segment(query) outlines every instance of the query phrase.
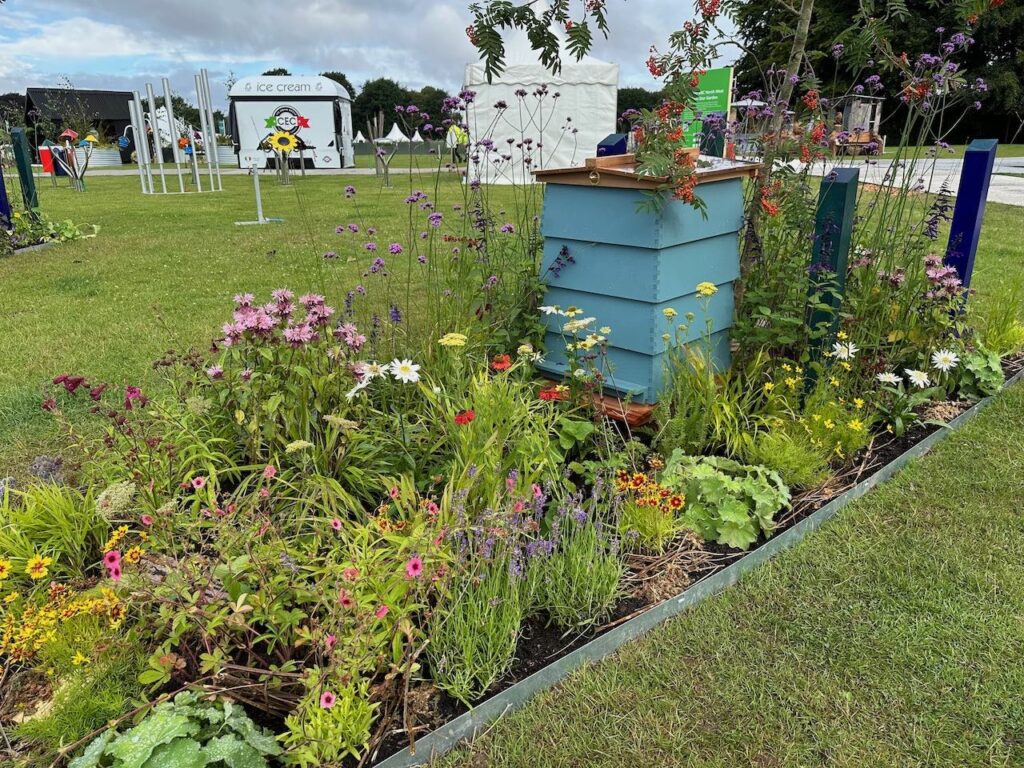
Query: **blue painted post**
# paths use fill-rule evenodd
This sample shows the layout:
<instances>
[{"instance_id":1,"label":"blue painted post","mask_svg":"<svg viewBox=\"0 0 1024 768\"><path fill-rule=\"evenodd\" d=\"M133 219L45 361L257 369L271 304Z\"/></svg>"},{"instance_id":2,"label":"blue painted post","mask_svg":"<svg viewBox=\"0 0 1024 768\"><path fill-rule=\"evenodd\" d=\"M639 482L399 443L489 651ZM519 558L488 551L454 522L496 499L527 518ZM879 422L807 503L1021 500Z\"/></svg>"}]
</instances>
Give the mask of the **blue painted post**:
<instances>
[{"instance_id":1,"label":"blue painted post","mask_svg":"<svg viewBox=\"0 0 1024 768\"><path fill-rule=\"evenodd\" d=\"M854 167L834 168L820 185L812 257L809 293L820 306L810 307L809 326L813 331L828 326L824 334L812 337L812 350L830 346L838 328L839 313L844 293L858 187L859 169Z\"/></svg>"},{"instance_id":2,"label":"blue painted post","mask_svg":"<svg viewBox=\"0 0 1024 768\"><path fill-rule=\"evenodd\" d=\"M956 269L964 287L969 287L981 231L985 206L996 154L998 141L994 139L974 139L966 150L951 226L950 234L944 262Z\"/></svg>"},{"instance_id":3,"label":"blue painted post","mask_svg":"<svg viewBox=\"0 0 1024 768\"><path fill-rule=\"evenodd\" d=\"M2 171L0 167L0 226L9 225L12 220L12 211L8 196Z\"/></svg>"}]
</instances>

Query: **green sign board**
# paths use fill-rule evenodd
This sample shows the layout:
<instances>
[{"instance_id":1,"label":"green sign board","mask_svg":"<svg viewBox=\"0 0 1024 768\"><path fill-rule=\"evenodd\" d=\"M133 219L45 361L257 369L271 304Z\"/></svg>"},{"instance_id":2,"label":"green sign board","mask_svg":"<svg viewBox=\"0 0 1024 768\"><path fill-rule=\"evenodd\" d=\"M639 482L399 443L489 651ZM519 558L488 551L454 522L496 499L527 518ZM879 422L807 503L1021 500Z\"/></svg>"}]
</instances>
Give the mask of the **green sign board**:
<instances>
[{"instance_id":1,"label":"green sign board","mask_svg":"<svg viewBox=\"0 0 1024 768\"><path fill-rule=\"evenodd\" d=\"M720 113L727 116L731 105L731 98L733 71L731 67L708 69L700 79L696 96L696 109L699 114ZM696 134L702 131L702 122L695 119L684 131L684 142L687 147L697 146ZM692 120L694 116L692 112L685 112L683 118L687 121Z\"/></svg>"}]
</instances>

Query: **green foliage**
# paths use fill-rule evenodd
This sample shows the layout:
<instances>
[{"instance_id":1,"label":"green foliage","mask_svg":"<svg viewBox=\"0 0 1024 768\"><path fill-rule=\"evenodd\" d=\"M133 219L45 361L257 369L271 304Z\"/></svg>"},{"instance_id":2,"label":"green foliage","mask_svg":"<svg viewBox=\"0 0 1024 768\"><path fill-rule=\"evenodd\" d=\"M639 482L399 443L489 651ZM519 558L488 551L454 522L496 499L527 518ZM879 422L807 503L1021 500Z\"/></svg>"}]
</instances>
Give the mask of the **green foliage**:
<instances>
[{"instance_id":1,"label":"green foliage","mask_svg":"<svg viewBox=\"0 0 1024 768\"><path fill-rule=\"evenodd\" d=\"M1024 348L1024 326L1022 314L1024 310L1024 279L1019 278L999 283L987 302L981 305L980 309L975 309L973 301L969 306L978 335L985 348L1001 356L1012 354Z\"/></svg>"},{"instance_id":2,"label":"green foliage","mask_svg":"<svg viewBox=\"0 0 1024 768\"><path fill-rule=\"evenodd\" d=\"M409 91L390 78L377 78L364 83L358 95L353 98L352 115L354 130L361 131L370 139L367 126L368 122L376 120L379 113L383 114L383 136L390 132L395 120L394 106L408 104L410 97Z\"/></svg>"},{"instance_id":3,"label":"green foliage","mask_svg":"<svg viewBox=\"0 0 1024 768\"><path fill-rule=\"evenodd\" d=\"M256 725L239 706L227 701L206 702L191 692L182 692L172 700L154 706L139 723L122 734L111 728L99 736L76 758L70 762L69 768L198 768L204 766L221 766L225 768L265 768L269 766L268 757L280 755L281 750L273 736Z\"/></svg>"},{"instance_id":4,"label":"green foliage","mask_svg":"<svg viewBox=\"0 0 1024 768\"><path fill-rule=\"evenodd\" d=\"M1005 379L999 355L994 351L979 347L978 349L964 353L957 371L957 391L963 397L974 399L980 399L994 394L1002 389Z\"/></svg>"},{"instance_id":5,"label":"green foliage","mask_svg":"<svg viewBox=\"0 0 1024 768\"><path fill-rule=\"evenodd\" d=\"M813 438L804 430L799 428L785 429L779 424L757 434L742 456L743 460L750 464L763 466L776 472L789 488L811 488L825 481L829 474L829 451L812 443Z\"/></svg>"},{"instance_id":6,"label":"green foliage","mask_svg":"<svg viewBox=\"0 0 1024 768\"><path fill-rule=\"evenodd\" d=\"M373 722L378 703L369 701L369 680L358 679L328 691L321 675L314 673L308 683L309 693L294 713L285 719L286 730L280 739L287 751L284 760L286 765L302 768L314 768L325 765L335 765L347 757L359 759L368 747ZM334 697L329 707L322 706L321 697L325 692Z\"/></svg>"},{"instance_id":7,"label":"green foliage","mask_svg":"<svg viewBox=\"0 0 1024 768\"><path fill-rule=\"evenodd\" d=\"M13 491L0 497L0 559L10 559L14 577L27 579L23 572L28 559L37 554L54 558L49 570L52 574L80 578L100 559L101 549L110 532L110 524L95 503L91 489L82 493L70 487L52 484L41 484L28 487L25 491Z\"/></svg>"},{"instance_id":8,"label":"green foliage","mask_svg":"<svg viewBox=\"0 0 1024 768\"><path fill-rule=\"evenodd\" d=\"M666 545L680 533L685 527L680 519L670 510L662 506L644 503L636 499L628 499L623 504L619 524L620 533L631 548L659 552L663 552Z\"/></svg>"},{"instance_id":9,"label":"green foliage","mask_svg":"<svg viewBox=\"0 0 1024 768\"><path fill-rule=\"evenodd\" d=\"M789 490L777 473L764 467L744 465L732 460L716 457L691 457L676 449L668 460L661 479L664 485L686 494L686 506L681 519L707 540L741 549L748 549L761 535L770 536L774 528L773 518L780 509L788 505L790 498Z\"/></svg>"}]
</instances>

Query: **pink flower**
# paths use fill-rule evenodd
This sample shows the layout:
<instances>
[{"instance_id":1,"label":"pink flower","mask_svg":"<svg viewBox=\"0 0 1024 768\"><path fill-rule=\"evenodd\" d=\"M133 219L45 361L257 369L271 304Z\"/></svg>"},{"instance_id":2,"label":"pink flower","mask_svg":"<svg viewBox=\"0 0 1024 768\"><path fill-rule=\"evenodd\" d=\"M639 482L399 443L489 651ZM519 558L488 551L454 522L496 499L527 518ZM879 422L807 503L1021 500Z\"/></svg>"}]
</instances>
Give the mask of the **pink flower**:
<instances>
[{"instance_id":1,"label":"pink flower","mask_svg":"<svg viewBox=\"0 0 1024 768\"><path fill-rule=\"evenodd\" d=\"M389 614L389 609L387 605L382 604L375 610L374 614L377 619L382 619Z\"/></svg>"},{"instance_id":2,"label":"pink flower","mask_svg":"<svg viewBox=\"0 0 1024 768\"><path fill-rule=\"evenodd\" d=\"M543 496L543 492L541 486L537 484L532 484L532 491L535 498L540 498Z\"/></svg>"},{"instance_id":3,"label":"pink flower","mask_svg":"<svg viewBox=\"0 0 1024 768\"><path fill-rule=\"evenodd\" d=\"M336 642L336 636L333 634L328 634L325 640L325 649L327 653L331 652L335 646Z\"/></svg>"},{"instance_id":4,"label":"pink flower","mask_svg":"<svg viewBox=\"0 0 1024 768\"><path fill-rule=\"evenodd\" d=\"M397 487L392 487L389 491L390 498L394 500L399 498L400 492Z\"/></svg>"},{"instance_id":5,"label":"pink flower","mask_svg":"<svg viewBox=\"0 0 1024 768\"><path fill-rule=\"evenodd\" d=\"M336 703L336 695L330 691L325 691L321 696L319 702L322 709L331 709Z\"/></svg>"},{"instance_id":6,"label":"pink flower","mask_svg":"<svg viewBox=\"0 0 1024 768\"><path fill-rule=\"evenodd\" d=\"M272 465L267 465L263 472L263 478L269 480L274 478L277 473L277 469Z\"/></svg>"},{"instance_id":7,"label":"pink flower","mask_svg":"<svg viewBox=\"0 0 1024 768\"><path fill-rule=\"evenodd\" d=\"M153 524L153 517L147 514L143 514L140 519L141 524L145 526L149 526Z\"/></svg>"},{"instance_id":8,"label":"pink flower","mask_svg":"<svg viewBox=\"0 0 1024 768\"><path fill-rule=\"evenodd\" d=\"M108 573L110 577L114 582L119 581L122 577L122 570L119 564L117 564L108 568Z\"/></svg>"},{"instance_id":9,"label":"pink flower","mask_svg":"<svg viewBox=\"0 0 1024 768\"><path fill-rule=\"evenodd\" d=\"M202 476L197 476L191 480L191 484L193 488L197 490L201 489L205 486L206 482L206 478Z\"/></svg>"},{"instance_id":10,"label":"pink flower","mask_svg":"<svg viewBox=\"0 0 1024 768\"><path fill-rule=\"evenodd\" d=\"M355 605L355 601L348 589L343 588L339 590L338 601L339 605L347 609L352 609Z\"/></svg>"},{"instance_id":11,"label":"pink flower","mask_svg":"<svg viewBox=\"0 0 1024 768\"><path fill-rule=\"evenodd\" d=\"M427 513L431 516L436 516L439 512L439 507L434 501L429 501L426 506Z\"/></svg>"},{"instance_id":12,"label":"pink flower","mask_svg":"<svg viewBox=\"0 0 1024 768\"><path fill-rule=\"evenodd\" d=\"M343 577L346 581L353 582L357 580L360 576L360 572L358 568L354 567L348 567L343 570Z\"/></svg>"},{"instance_id":13,"label":"pink flower","mask_svg":"<svg viewBox=\"0 0 1024 768\"><path fill-rule=\"evenodd\" d=\"M270 494L269 489L265 488L260 488L259 495L262 498L268 498Z\"/></svg>"},{"instance_id":14,"label":"pink flower","mask_svg":"<svg viewBox=\"0 0 1024 768\"><path fill-rule=\"evenodd\" d=\"M408 578L418 578L421 574L423 570L423 564L421 558L417 556L415 556L406 563L405 570Z\"/></svg>"},{"instance_id":15,"label":"pink flower","mask_svg":"<svg viewBox=\"0 0 1024 768\"><path fill-rule=\"evenodd\" d=\"M338 518L333 518L330 522L330 527L336 531L340 531L342 527L342 521Z\"/></svg>"},{"instance_id":16,"label":"pink flower","mask_svg":"<svg viewBox=\"0 0 1024 768\"><path fill-rule=\"evenodd\" d=\"M104 565L109 568L120 565L121 559L121 554L119 550L111 550L105 553L103 560Z\"/></svg>"}]
</instances>

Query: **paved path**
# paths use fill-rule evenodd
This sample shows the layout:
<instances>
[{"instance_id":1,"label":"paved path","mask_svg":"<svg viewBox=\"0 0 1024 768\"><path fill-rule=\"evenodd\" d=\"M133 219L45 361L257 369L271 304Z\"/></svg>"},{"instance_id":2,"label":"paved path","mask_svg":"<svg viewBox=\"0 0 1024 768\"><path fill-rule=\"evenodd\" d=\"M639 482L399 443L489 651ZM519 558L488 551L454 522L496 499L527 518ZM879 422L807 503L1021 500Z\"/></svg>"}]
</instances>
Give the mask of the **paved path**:
<instances>
[{"instance_id":1,"label":"paved path","mask_svg":"<svg viewBox=\"0 0 1024 768\"><path fill-rule=\"evenodd\" d=\"M1024 206L1024 157L1012 158L997 158L987 197L988 201ZM914 181L920 181L931 192L938 192L944 183L955 194L959 186L963 160L946 158L919 160L911 172ZM890 160L863 159L850 161L844 164L860 168L860 181L878 184L883 182L890 171L894 161ZM811 173L824 176L834 165L818 163L812 168ZM904 163L895 172L901 176L906 175L910 169ZM798 162L793 167L802 167ZM1008 174L1023 174L1016 176Z\"/></svg>"}]
</instances>

